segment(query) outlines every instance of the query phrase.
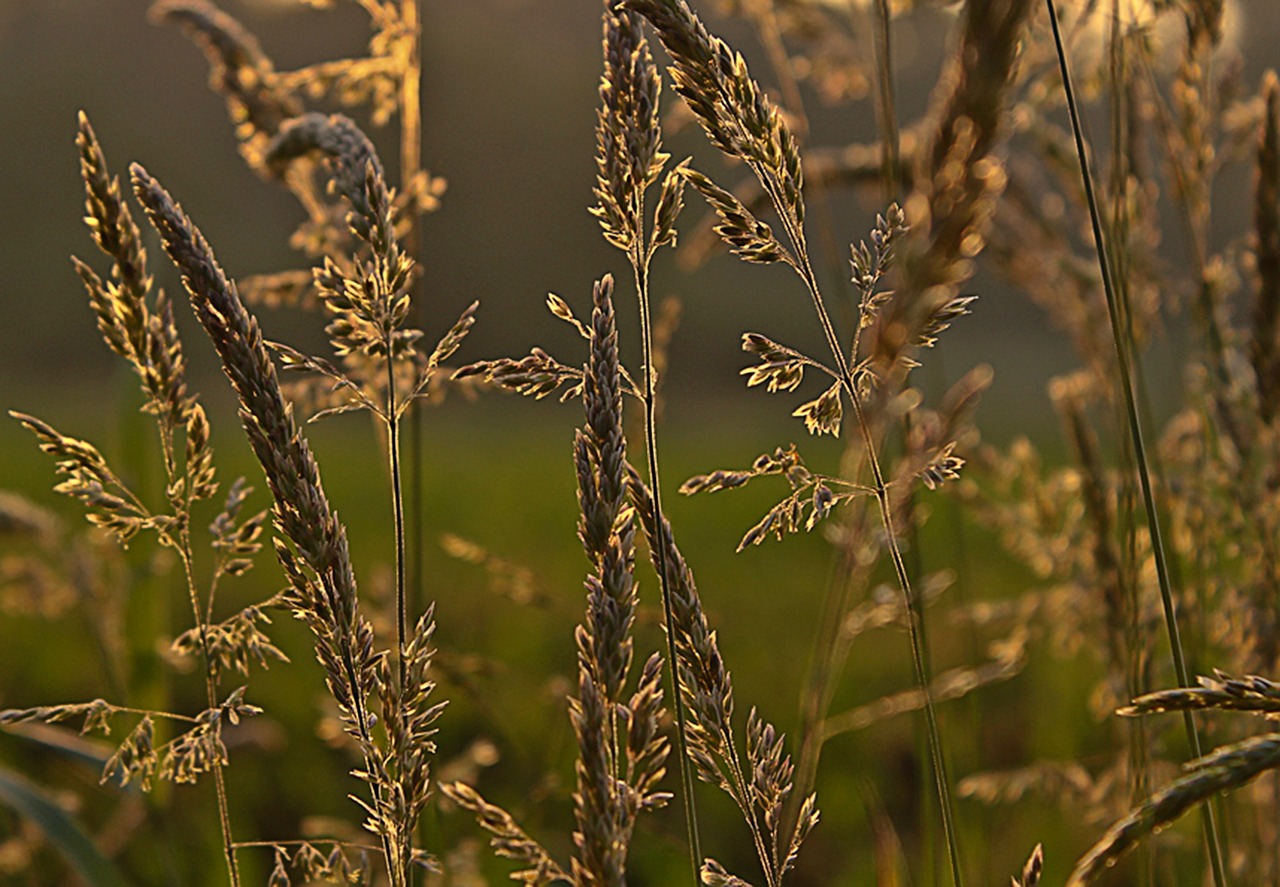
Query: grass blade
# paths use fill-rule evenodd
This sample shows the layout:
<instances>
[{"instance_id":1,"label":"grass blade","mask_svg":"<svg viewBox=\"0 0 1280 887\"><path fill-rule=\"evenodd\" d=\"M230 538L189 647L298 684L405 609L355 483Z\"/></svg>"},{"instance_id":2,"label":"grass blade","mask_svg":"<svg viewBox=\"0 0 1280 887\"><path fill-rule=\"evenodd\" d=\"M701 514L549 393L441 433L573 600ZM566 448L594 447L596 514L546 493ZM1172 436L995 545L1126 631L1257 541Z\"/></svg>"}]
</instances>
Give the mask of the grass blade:
<instances>
[{"instance_id":1,"label":"grass blade","mask_svg":"<svg viewBox=\"0 0 1280 887\"><path fill-rule=\"evenodd\" d=\"M43 789L11 770L0 766L0 802L39 828L49 842L89 887L127 887L127 883L112 862L102 856L75 819L50 799Z\"/></svg>"}]
</instances>

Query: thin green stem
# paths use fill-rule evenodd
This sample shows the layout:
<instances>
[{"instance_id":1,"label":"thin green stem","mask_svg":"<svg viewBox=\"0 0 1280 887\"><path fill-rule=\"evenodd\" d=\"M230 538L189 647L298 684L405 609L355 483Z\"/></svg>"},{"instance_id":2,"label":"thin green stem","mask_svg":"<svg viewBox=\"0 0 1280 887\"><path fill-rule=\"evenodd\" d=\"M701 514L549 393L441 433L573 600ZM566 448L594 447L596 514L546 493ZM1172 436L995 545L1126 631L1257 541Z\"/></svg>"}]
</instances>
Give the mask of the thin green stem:
<instances>
[{"instance_id":1,"label":"thin green stem","mask_svg":"<svg viewBox=\"0 0 1280 887\"><path fill-rule=\"evenodd\" d=\"M412 576L407 576L405 524L399 449L399 414L395 402L393 363L388 349L389 444L396 528L399 686L403 692L405 681L404 654L408 616L408 587L412 587L415 597L421 601L424 582L423 467L423 409L416 400L408 406L410 459L410 504L412 535ZM422 112L421 107L421 41L418 0L400 0L401 19L408 34L409 47L401 77L399 94L400 134L400 179L402 192L407 190L421 173ZM411 204L401 242L406 253L416 264L420 248L420 219L416 205ZM415 325L421 327L420 318L420 277L415 275L411 283L411 310ZM414 881L406 858L401 860L405 887ZM404 837L412 846L411 833Z\"/></svg>"},{"instance_id":2,"label":"thin green stem","mask_svg":"<svg viewBox=\"0 0 1280 887\"><path fill-rule=\"evenodd\" d=\"M404 651L406 647L411 593L420 607L429 605L424 596L425 579L424 474L424 408L416 398L402 409L395 404L394 374L390 348L388 348L389 457L391 468L396 529L399 688L404 692L405 678ZM398 101L400 120L400 185L402 193L409 194L422 174L421 26L419 0L400 0L400 14L408 45L400 78ZM401 474L399 421L403 411L409 418L409 460L411 563L406 563L406 530ZM405 254L418 266L421 244L420 207L412 200L404 221L405 227L400 239ZM413 884L413 869L410 864L416 823L404 823L405 833L399 837L406 852L400 858L402 884L408 887ZM421 275L415 273L409 284L411 324L421 329Z\"/></svg>"},{"instance_id":3,"label":"thin green stem","mask_svg":"<svg viewBox=\"0 0 1280 887\"><path fill-rule=\"evenodd\" d=\"M881 497L882 478L877 478L877 497L893 549L892 553L908 605L909 633L915 675L927 702L925 709L930 754L942 816L953 880L958 885L961 878L947 771L934 709L930 696L931 672L924 620L909 583L909 575L891 526L888 499ZM875 0L875 42L878 94L877 111L882 139L882 172L886 204L898 200L898 170L900 166L900 142L892 68L892 46L888 0ZM919 576L921 569L917 532L918 522L911 516L914 509L914 490L908 490L906 503L914 571ZM855 409L868 451L872 448L863 410L855 398ZM908 412L901 417L904 440L909 436L912 414ZM872 451L868 461L873 462L873 476L879 473L878 458ZM849 359L857 361L858 337L855 338ZM860 321L856 330L862 330Z\"/></svg>"},{"instance_id":4,"label":"thin green stem","mask_svg":"<svg viewBox=\"0 0 1280 887\"><path fill-rule=\"evenodd\" d=\"M702 853L694 792L695 785L686 736L687 719L678 678L679 661L677 651L673 605L664 547L656 544L653 552L660 584L677 730L684 811L695 884L701 884ZM643 370L642 394L648 478L653 497L655 526L660 530L664 526L659 477L656 420L656 386L653 368L654 355L648 281L647 255L642 259L640 249L630 255L639 304Z\"/></svg>"},{"instance_id":5,"label":"thin green stem","mask_svg":"<svg viewBox=\"0 0 1280 887\"><path fill-rule=\"evenodd\" d=\"M1130 360L1126 344L1097 200L1093 185L1082 128L1056 12L1054 0L1046 0L1055 45L1097 251L1100 271L1108 308L1126 413L1137 466L1165 619L1177 682L1184 687L1192 686L1184 656L1167 562L1149 469L1141 421L1134 392ZM1225 887L1227 881L1215 814L1211 805L1203 805L1205 834L1215 886ZM1184 724L1193 757L1202 757L1202 749L1195 721L1190 711L1184 711Z\"/></svg>"},{"instance_id":6,"label":"thin green stem","mask_svg":"<svg viewBox=\"0 0 1280 887\"><path fill-rule=\"evenodd\" d=\"M343 644L340 651L342 667L349 685L360 736L365 772L373 774L373 762L368 751L374 747L372 737L369 731L370 717L365 707L365 698L361 688L357 668L348 645ZM383 828L378 831L385 862L392 887L406 887L406 882L395 864L396 856L393 852L390 839ZM383 809L382 792L378 780L372 779L369 783L371 795L376 809ZM335 597L334 591L321 575L320 579L326 595ZM337 610L330 602L330 610Z\"/></svg>"},{"instance_id":7,"label":"thin green stem","mask_svg":"<svg viewBox=\"0 0 1280 887\"><path fill-rule=\"evenodd\" d=\"M408 608L406 590L406 545L399 434L399 419L392 352L393 336L389 330L386 337L387 401L385 421L387 426L396 560L396 609L397 643L396 655L398 679L397 688L403 693L405 682ZM398 852L387 857L388 868L396 867L391 877L393 887L409 887L413 881L407 853ZM390 847L390 837L383 835L384 842Z\"/></svg>"},{"instance_id":8,"label":"thin green stem","mask_svg":"<svg viewBox=\"0 0 1280 887\"><path fill-rule=\"evenodd\" d=\"M212 610L212 588L207 613L203 613L195 583L194 562L190 531L194 481L188 464L183 478L185 494L177 507L178 534L176 539L167 534L169 541L179 553L194 624L199 640L204 667L207 705L210 710L217 708L217 667L210 648L208 633ZM223 768L220 763L212 766L224 857L232 887L240 887L240 878L235 854ZM173 443L173 428L166 420L160 420L158 424L166 474L171 487L178 473ZM216 722L215 731L220 739L221 719Z\"/></svg>"}]
</instances>

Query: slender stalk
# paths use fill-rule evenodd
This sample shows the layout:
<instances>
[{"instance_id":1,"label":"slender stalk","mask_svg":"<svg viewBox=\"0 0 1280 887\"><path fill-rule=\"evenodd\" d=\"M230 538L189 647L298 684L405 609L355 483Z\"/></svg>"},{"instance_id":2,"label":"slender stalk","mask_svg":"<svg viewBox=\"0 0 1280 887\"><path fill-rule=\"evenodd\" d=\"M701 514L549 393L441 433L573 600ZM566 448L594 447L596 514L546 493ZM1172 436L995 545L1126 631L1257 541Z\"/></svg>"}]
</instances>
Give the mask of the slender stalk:
<instances>
[{"instance_id":1,"label":"slender stalk","mask_svg":"<svg viewBox=\"0 0 1280 887\"><path fill-rule=\"evenodd\" d=\"M385 862L392 887L405 887L405 882L395 863L396 855L392 849L390 836L385 833L385 829L379 829L379 837ZM365 707L362 695L357 692L353 696L362 744L367 749L373 747L373 740L368 728L370 716ZM359 687L358 672L348 650L342 650L342 664L346 674L346 679L351 687ZM371 794L377 807L383 807L382 791L377 780L370 782ZM371 772L372 762L369 754L366 750L362 755L367 769Z\"/></svg>"},{"instance_id":2,"label":"slender stalk","mask_svg":"<svg viewBox=\"0 0 1280 887\"><path fill-rule=\"evenodd\" d=\"M406 548L404 507L401 474L399 419L397 412L394 372L390 336L387 346L387 426L396 558L396 599L397 657L400 687L403 688L405 676L404 652L407 642L408 607L406 589Z\"/></svg>"},{"instance_id":3,"label":"slender stalk","mask_svg":"<svg viewBox=\"0 0 1280 887\"><path fill-rule=\"evenodd\" d=\"M177 538L166 534L168 540L179 554L195 628L198 636L203 661L207 706L211 710L217 708L217 667L209 645L208 628L212 620L213 592L211 587L207 606L202 608L195 583L194 560L190 531L191 511L194 499L192 478L189 464L183 474L185 494L176 515L179 519ZM222 764L212 766L224 858L232 887L240 887L240 878L235 853L224 774ZM170 486L178 479L179 469L174 447L173 428L166 420L160 419L158 423L165 471ZM220 739L221 720L215 728Z\"/></svg>"},{"instance_id":4,"label":"slender stalk","mask_svg":"<svg viewBox=\"0 0 1280 887\"><path fill-rule=\"evenodd\" d=\"M423 442L424 410L416 400L408 405L409 430L410 524L412 535L412 573L406 563L406 537L400 454L400 415L396 404L392 350L387 348L388 391L388 442L396 542L397 650L399 685L403 692L405 681L404 651L407 643L408 601L409 587L420 602L423 595L425 547L423 512L424 483ZM400 181L402 191L406 191L421 172L422 113L421 108L421 41L418 0L401 0L400 9L402 22L409 34L408 53L401 76L399 95L400 135ZM412 206L405 219L406 227L400 241L405 252L416 264L419 260L420 242L419 213ZM410 311L415 325L421 327L420 276L415 275L410 283ZM408 887L413 881L408 859L403 859L403 883Z\"/></svg>"},{"instance_id":5,"label":"slender stalk","mask_svg":"<svg viewBox=\"0 0 1280 887\"><path fill-rule=\"evenodd\" d=\"M1184 656L1167 562L1149 469L1140 417L1135 396L1129 355L1127 349L1096 195L1094 191L1082 128L1057 17L1054 0L1046 1L1086 196L1113 336L1121 385L1147 519L1165 619L1177 681L1182 688L1192 686ZM1215 814L1211 805L1203 805L1205 834L1215 886L1225 887L1227 881ZM1193 757L1198 758L1203 755L1197 728L1191 712L1184 710L1184 724Z\"/></svg>"},{"instance_id":6,"label":"slender stalk","mask_svg":"<svg viewBox=\"0 0 1280 887\"><path fill-rule=\"evenodd\" d=\"M888 488L854 376L824 302L808 256L804 237L771 175L757 164L748 162L768 194L795 252L795 267L809 292L823 332L834 360L839 378L854 408L873 478L873 484L891 557L908 612L908 628L916 677L925 700L926 726L953 882L958 887L963 885L952 805L945 766L945 759L930 690L923 643L920 635L923 622L897 538L892 517Z\"/></svg>"},{"instance_id":7,"label":"slender stalk","mask_svg":"<svg viewBox=\"0 0 1280 887\"><path fill-rule=\"evenodd\" d=\"M406 589L406 540L400 448L400 414L396 396L395 365L393 355L394 332L388 328L385 341L387 384L385 421L387 429L396 566L395 578L396 596L396 620L397 638L396 657L399 692L404 692L406 677L405 651L407 646L408 605ZM388 854L387 861L389 870L395 865L396 871L390 873L393 886L409 887L413 881L408 859L403 853L396 853L394 858Z\"/></svg>"},{"instance_id":8,"label":"slender stalk","mask_svg":"<svg viewBox=\"0 0 1280 887\"><path fill-rule=\"evenodd\" d=\"M872 476L875 493L890 555L907 610L909 636L915 677L925 700L926 727L953 883L957 887L963 884L952 802L943 748L930 688L929 674L922 635L923 618L898 541L887 484L879 458L874 439L850 365L845 356L807 260L801 251L799 269L811 296L844 388L853 406Z\"/></svg>"},{"instance_id":9,"label":"slender stalk","mask_svg":"<svg viewBox=\"0 0 1280 887\"><path fill-rule=\"evenodd\" d=\"M209 645L208 632L208 621L202 618L201 608L194 582L193 568L194 564L189 525L191 498L189 494L186 498L187 519L181 528L178 550L183 566L193 617L195 621L205 668L205 683L208 709L217 708L216 668ZM235 854L223 768L220 763L212 767L215 786L224 857L232 887L240 887L240 879ZM221 721L217 721L217 732L221 733Z\"/></svg>"},{"instance_id":10,"label":"slender stalk","mask_svg":"<svg viewBox=\"0 0 1280 887\"><path fill-rule=\"evenodd\" d=\"M899 546L893 521L887 485L875 450L870 428L860 398L850 383L845 384L850 390L855 413L867 452L883 526L896 575L906 603L911 651L916 680L924 697L924 711L930 751L953 884L959 887L963 884L948 773L934 706L923 638L923 614L910 582L909 574Z\"/></svg>"},{"instance_id":11,"label":"slender stalk","mask_svg":"<svg viewBox=\"0 0 1280 887\"><path fill-rule=\"evenodd\" d=\"M238 866L235 855L235 845L232 838L225 780L222 770L222 766L218 765L214 769L215 784L220 824L223 841L223 850L231 881L232 887L239 887L240 881ZM220 724L217 731L221 732Z\"/></svg>"},{"instance_id":12,"label":"slender stalk","mask_svg":"<svg viewBox=\"0 0 1280 887\"><path fill-rule=\"evenodd\" d=\"M402 74L399 95L400 135L400 179L403 192L421 172L422 115L421 110L421 42L418 0L401 0L401 19L411 35L408 54ZM412 538L412 560L409 583L418 598L422 596L424 548L423 503L423 412L420 404L415 401L409 408L409 469L410 505L409 525ZM416 263L419 259L420 231L418 212L409 212L405 218L406 227L401 240L405 251ZM420 328L420 300L415 297L410 300L413 323ZM416 290L420 289L416 276L411 286Z\"/></svg>"},{"instance_id":13,"label":"slender stalk","mask_svg":"<svg viewBox=\"0 0 1280 887\"><path fill-rule=\"evenodd\" d=\"M900 167L900 141L892 67L892 46L888 0L875 0L875 45L878 93L877 112L882 145L882 174L886 204L898 200L898 171ZM929 748L942 814L953 878L959 883L958 855L954 835L953 811L949 795L949 783L932 701L928 698L931 672L923 614L916 605L908 582L902 582L908 605L909 632L915 675L929 703L925 706L927 728L930 736ZM915 576L921 571L916 521L911 517L915 493L913 489L907 493L908 523ZM869 433L861 407L855 403L855 409L867 448L871 449ZM910 435L912 415L908 412L901 417L904 440ZM887 500L881 500L881 514L889 516ZM910 575L903 564L900 580ZM895 562L895 570L902 558L898 550ZM851 359L857 360L856 339ZM886 523L886 532L892 534L892 529ZM873 453L868 461L878 461ZM878 464L873 470L873 475L878 472Z\"/></svg>"},{"instance_id":14,"label":"slender stalk","mask_svg":"<svg viewBox=\"0 0 1280 887\"><path fill-rule=\"evenodd\" d=\"M664 547L658 544L653 552L660 583L664 621L673 690L672 695L677 727L683 803L695 885L701 883L702 854L694 791L695 783L688 752L686 734L687 719L678 679L679 660L677 654L674 615ZM664 526L659 479L656 419L656 385L653 368L654 354L648 280L648 255L641 256L638 247L630 255L639 304L643 371L642 394L648 478L653 497L655 526Z\"/></svg>"}]
</instances>

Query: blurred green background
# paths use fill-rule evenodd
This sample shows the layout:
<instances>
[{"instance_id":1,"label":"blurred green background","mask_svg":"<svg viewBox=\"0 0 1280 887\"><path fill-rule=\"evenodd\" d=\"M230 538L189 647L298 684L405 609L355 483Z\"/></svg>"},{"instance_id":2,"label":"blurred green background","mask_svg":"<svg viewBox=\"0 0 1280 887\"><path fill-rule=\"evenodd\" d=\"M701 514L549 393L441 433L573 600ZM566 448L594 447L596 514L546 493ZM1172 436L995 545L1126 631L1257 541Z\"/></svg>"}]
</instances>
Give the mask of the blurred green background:
<instances>
[{"instance_id":1,"label":"blurred green background","mask_svg":"<svg viewBox=\"0 0 1280 887\"><path fill-rule=\"evenodd\" d=\"M301 217L292 197L244 168L220 98L208 91L206 62L182 35L147 23L145 2L133 0L0 0L0 305L0 406L35 413L65 433L91 440L143 487L159 492L149 422L136 414L135 381L102 344L67 256L74 253L100 266L84 227L74 139L76 111L87 111L115 173L139 160L179 198L233 277L302 266L285 241ZM442 333L471 300L481 300L478 324L457 357L464 361L525 353L536 344L574 364L582 359L582 342L542 306L549 290L586 313L592 280L607 271L629 281L621 255L605 245L591 216L600 4L586 0L446 0L424 4L424 160L450 183L441 210L423 223L427 337ZM424 418L426 596L434 598L451 702L439 734L441 765L459 758L478 736L494 743L499 757L479 785L564 858L569 848L572 741L564 704L586 563L578 543L570 444L578 407L492 396L476 404L454 397ZM664 482L669 489L691 474L748 464L758 454L797 440L812 465L833 468L839 452L830 441L807 441L789 400L744 390L740 333L756 329L799 348L821 344L805 295L782 269L744 267L722 256L690 275L664 255L655 269L655 295L679 295L686 313L672 348L663 431ZM738 700L790 731L832 555L817 534L732 555L739 538L784 491L765 486L668 504L734 676ZM346 759L314 734L325 696L306 630L280 614L273 635L294 661L253 676L249 697L268 711L236 736L228 778L237 837L267 839L297 834L306 815L356 820ZM797 884L870 883L891 822L914 870L930 883L939 842L913 718L902 716L832 743L818 784L825 818L803 856ZM1075 364L1068 347L1029 302L982 270L970 288L982 298L943 340L918 380L935 392L979 362L993 365L996 379L978 416L984 439L1002 444L1020 433L1058 447L1044 382ZM1 732L0 761L56 788L105 842L147 835L123 851L122 866L152 884L221 883L210 786L170 788L171 797L127 804L88 767ZM1019 678L943 709L956 774L1047 759L1081 759L1108 747L1113 733L1089 715L1090 663L1058 660L1039 650ZM0 708L104 696L80 610L52 622L16 613L0 614ZM370 423L347 416L311 428L330 497L348 523L363 586L384 586L391 555L385 475ZM1059 873L1101 830L1039 800L992 810L967 800L958 809L974 883L1002 883L1040 839ZM367 21L353 3L320 13L285 0L228 2L280 69L361 53ZM957 568L957 593L970 599L1011 595L1031 580L942 500L919 554L926 569ZM242 473L261 488L210 348L178 299L194 385L212 412L222 481ZM929 9L895 28L903 117L923 110L945 45L948 13ZM889 632L859 642L835 707L859 705L911 684L906 638ZM15 421L0 423L0 487L27 494L77 526L77 509L52 494L53 468ZM489 590L483 571L446 557L435 541L449 531L533 569L545 606L519 606ZM157 620L169 638L187 626L171 563L141 541L127 553L124 569L142 576L158 558L160 577L135 590L132 617ZM674 807L638 839L634 884L665 884L684 873L680 816ZM1268 0L1241 1L1240 50L1250 85L1273 54L1280 18ZM746 835L725 803L708 788L705 845L733 870L753 871ZM875 137L871 101L815 113L813 143L838 144ZM860 240L878 208L875 195L836 194L831 212L845 240ZM320 350L317 319L270 311L262 317L268 336ZM226 601L245 605L273 593L283 581L265 556L250 578L227 589ZM427 847L441 853L477 831L455 810L430 816ZM972 660L976 646L942 627L935 633L938 668ZM723 169L697 132L674 136L670 149L714 171ZM747 29L706 9L710 22L753 61L762 56ZM161 679L184 711L202 708L199 680L189 675ZM1153 376L1173 400L1179 380L1176 348L1152 355ZM643 651L658 647L653 580L644 575ZM619 286L624 355L638 365L629 286ZM152 271L171 294L181 288L152 240ZM268 858L244 853L250 883L262 883ZM394 127L374 135L394 170ZM0 813L0 847L22 825ZM1227 180L1226 207L1242 193L1248 177ZM843 254L825 261L842 274ZM690 199L689 223L703 209Z\"/></svg>"}]
</instances>

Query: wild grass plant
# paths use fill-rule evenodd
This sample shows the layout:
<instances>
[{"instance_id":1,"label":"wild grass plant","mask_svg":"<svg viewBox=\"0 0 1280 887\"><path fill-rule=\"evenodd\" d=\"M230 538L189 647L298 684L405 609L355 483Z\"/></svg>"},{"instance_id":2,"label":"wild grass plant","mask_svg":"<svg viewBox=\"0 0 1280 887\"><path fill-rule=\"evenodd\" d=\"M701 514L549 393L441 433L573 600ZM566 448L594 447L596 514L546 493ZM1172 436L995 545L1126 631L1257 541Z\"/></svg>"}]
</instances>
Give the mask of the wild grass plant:
<instances>
[{"instance_id":1,"label":"wild grass plant","mask_svg":"<svg viewBox=\"0 0 1280 887\"><path fill-rule=\"evenodd\" d=\"M1274 883L1280 874L1278 734L1249 726L1279 712L1280 505L1276 455L1280 392L1280 91L1272 71L1255 90L1228 56L1225 3L1185 0L1135 13L1127 4L994 0L959 4L939 81L920 119L902 120L892 52L899 5L752 1L720 4L754 29L778 87L774 92L684 0L604 0L593 216L631 269L617 278L593 268L589 318L554 294L547 307L585 340L585 359L543 351L446 368L482 313L429 319L418 267L421 216L435 208L444 185L422 168L417 0L355 0L373 26L367 55L281 72L237 21L205 0L160 0L152 17L185 30L205 53L249 168L295 194L306 218L290 242L310 268L232 280L179 202L138 163L129 184L225 373L272 505L256 511L248 480L225 484L213 458L209 413L190 387L173 301L156 283L135 213L85 114L76 136L89 231L111 270L74 260L103 340L136 374L159 441L161 490L143 490L95 446L25 412L13 414L57 461L58 491L80 501L92 527L72 535L44 508L12 494L0 497L6 605L56 614L68 598L89 606L104 698L48 706L30 699L0 713L0 724L45 747L97 754L52 724L110 736L100 791L152 791L159 822L179 801L166 783L208 782L221 864L201 882L240 884L259 871L273 887L304 882L475 884L497 876L458 821L470 811L514 881L618 886L646 878L721 885L840 883L842 835L824 840L821 805L848 806L830 774L834 744L897 715L917 712L926 795L910 822L872 809L875 882L975 883L995 859L1014 884L1160 883ZM572 443L586 598L560 703L575 757L556 819L468 764L435 785L436 731L449 714L436 683L464 696L475 690L439 656L421 519L420 406L456 389L580 399L586 416ZM823 389L788 409L810 435L835 437L844 454L824 470L792 444L673 485L659 463L661 386L670 331L651 306L663 246L705 261L716 241L746 262L794 271L797 311L812 312L818 352L725 324L750 356L746 385L791 396L816 375ZM760 700L743 718L719 635L738 628L704 604L663 494L724 492L778 476L788 489L742 536L739 551L817 528L834 551L805 679L792 701ZM283 609L306 625L330 702L322 727L353 779L348 817L299 834L234 817L235 730L266 713L254 700L257 668L290 668L271 616ZM982 266L1037 301L1078 352L1080 368L1050 383L1071 460L1054 466L1024 438L1003 449L979 444L974 413L993 371L981 365L927 400L919 372L946 331L975 309L971 279ZM1083 651L1098 664L1070 674L1091 682L1096 754L1077 760L1034 759L1013 770L996 768L943 707L1019 677L1030 657ZM387 490L388 594L370 596L300 420L368 412ZM14 812L5 872L41 884L67 864L88 884L172 882L153 870L131 871L38 784L0 768L0 800ZM951 587L971 564L942 557L928 518L948 492L972 523L1024 563L1035 585L1010 597L960 597ZM125 652L159 642L130 594L134 582L156 596L177 585L187 624L167 645L171 667L193 660L204 685L193 709ZM1089 849L1045 833L1011 849L988 807L1039 793L1093 830ZM886 628L910 662L893 693L844 709L855 647ZM880 137L868 145L818 146L806 102L847 100L871 92ZM265 340L254 313L281 304L323 312L330 358ZM1252 214L1225 245L1214 236L1215 175L1236 162L1252 170ZM1185 340L1183 398L1168 416L1157 402L1142 357L1176 337ZM285 590L231 607L225 587L249 571L269 531ZM318 111L322 99L399 131L399 181L393 185L373 143L352 116ZM449 550L513 580L511 599L530 600L528 572L457 538ZM177 560L176 572L121 570L121 547L147 539ZM673 164L663 121L684 114L712 146ZM835 258L837 206L853 191L869 232ZM984 656L939 669L934 661L966 643ZM618 327L634 315L640 353L623 354ZM1167 829L1192 807L1204 811L1202 831ZM737 837L706 818L726 809L742 819ZM975 745L979 759L957 775L955 744ZM635 562L646 549L656 577L651 593ZM676 97L664 100L657 43ZM546 742L522 725L512 742ZM1158 715L1182 712L1182 735ZM710 210L696 221L689 188ZM428 351L422 328L443 330ZM1105 138L1087 132L1091 108Z\"/></svg>"}]
</instances>

